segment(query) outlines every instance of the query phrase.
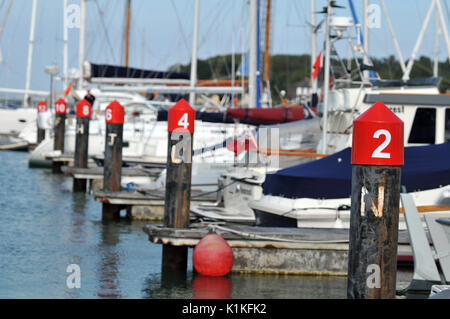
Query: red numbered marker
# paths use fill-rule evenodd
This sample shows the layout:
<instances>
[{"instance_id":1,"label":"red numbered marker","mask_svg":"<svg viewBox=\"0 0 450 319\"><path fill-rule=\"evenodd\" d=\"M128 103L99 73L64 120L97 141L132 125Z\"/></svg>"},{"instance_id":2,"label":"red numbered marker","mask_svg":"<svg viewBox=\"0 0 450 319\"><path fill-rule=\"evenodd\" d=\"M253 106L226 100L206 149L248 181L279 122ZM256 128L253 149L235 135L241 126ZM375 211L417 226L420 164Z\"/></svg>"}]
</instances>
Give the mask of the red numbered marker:
<instances>
[{"instance_id":1,"label":"red numbered marker","mask_svg":"<svg viewBox=\"0 0 450 319\"><path fill-rule=\"evenodd\" d=\"M45 101L42 101L37 104L37 109L38 113L46 112L48 109L48 107Z\"/></svg>"},{"instance_id":2,"label":"red numbered marker","mask_svg":"<svg viewBox=\"0 0 450 319\"><path fill-rule=\"evenodd\" d=\"M124 122L124 107L119 103L115 100L106 108L105 114L106 119L106 123L111 124L123 124Z\"/></svg>"},{"instance_id":3,"label":"red numbered marker","mask_svg":"<svg viewBox=\"0 0 450 319\"><path fill-rule=\"evenodd\" d=\"M76 116L79 117L91 117L92 113L92 108L90 103L84 99L77 103L76 108Z\"/></svg>"},{"instance_id":4,"label":"red numbered marker","mask_svg":"<svg viewBox=\"0 0 450 319\"><path fill-rule=\"evenodd\" d=\"M55 113L58 114L66 114L67 110L67 104L64 99L61 98L57 100L55 104Z\"/></svg>"},{"instance_id":5,"label":"red numbered marker","mask_svg":"<svg viewBox=\"0 0 450 319\"><path fill-rule=\"evenodd\" d=\"M371 165L404 165L404 126L403 121L398 118L394 113L381 102L377 102L354 121L353 128L352 155L352 164Z\"/></svg>"},{"instance_id":6,"label":"red numbered marker","mask_svg":"<svg viewBox=\"0 0 450 319\"><path fill-rule=\"evenodd\" d=\"M180 132L185 132L194 133L195 110L190 106L188 102L183 99L182 98L179 102L169 109L168 116L168 131L171 132L175 131Z\"/></svg>"}]
</instances>

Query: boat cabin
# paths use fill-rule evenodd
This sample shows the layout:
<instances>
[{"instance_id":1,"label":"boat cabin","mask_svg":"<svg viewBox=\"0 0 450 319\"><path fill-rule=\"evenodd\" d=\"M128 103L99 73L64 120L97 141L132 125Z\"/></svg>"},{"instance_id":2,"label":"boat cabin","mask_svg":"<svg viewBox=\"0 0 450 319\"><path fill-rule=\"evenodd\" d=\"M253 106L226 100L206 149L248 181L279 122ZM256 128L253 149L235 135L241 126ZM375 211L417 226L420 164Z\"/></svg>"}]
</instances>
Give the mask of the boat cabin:
<instances>
[{"instance_id":1,"label":"boat cabin","mask_svg":"<svg viewBox=\"0 0 450 319\"><path fill-rule=\"evenodd\" d=\"M367 94L364 99L364 103L371 105L380 101L390 108L398 117L404 121L405 137L405 145L441 144L450 141L450 95L443 95L399 94Z\"/></svg>"}]
</instances>

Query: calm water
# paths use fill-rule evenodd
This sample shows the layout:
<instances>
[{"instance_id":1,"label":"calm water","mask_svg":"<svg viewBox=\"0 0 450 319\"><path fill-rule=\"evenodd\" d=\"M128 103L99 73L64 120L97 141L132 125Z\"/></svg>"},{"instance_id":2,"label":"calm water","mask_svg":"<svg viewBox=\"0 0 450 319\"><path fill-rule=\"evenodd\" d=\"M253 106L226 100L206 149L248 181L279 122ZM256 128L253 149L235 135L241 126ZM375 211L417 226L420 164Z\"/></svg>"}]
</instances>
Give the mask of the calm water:
<instances>
[{"instance_id":1,"label":"calm water","mask_svg":"<svg viewBox=\"0 0 450 319\"><path fill-rule=\"evenodd\" d=\"M203 298L207 297L234 298L346 298L346 277L277 276L247 275L232 274L226 278L206 278L193 275L191 262L189 262L187 277L182 279L172 278L161 278L161 245L151 244L142 229L146 222L128 221L124 219L116 222L101 222L101 205L88 194L75 194L71 192L72 179L52 174L50 170L28 168L28 153L1 151L0 156L0 203L1 211L0 234L0 298ZM81 273L81 288L68 288L66 281L70 273L66 268L71 264L79 265ZM406 284L410 279L410 273L406 273L405 278Z\"/></svg>"}]
</instances>

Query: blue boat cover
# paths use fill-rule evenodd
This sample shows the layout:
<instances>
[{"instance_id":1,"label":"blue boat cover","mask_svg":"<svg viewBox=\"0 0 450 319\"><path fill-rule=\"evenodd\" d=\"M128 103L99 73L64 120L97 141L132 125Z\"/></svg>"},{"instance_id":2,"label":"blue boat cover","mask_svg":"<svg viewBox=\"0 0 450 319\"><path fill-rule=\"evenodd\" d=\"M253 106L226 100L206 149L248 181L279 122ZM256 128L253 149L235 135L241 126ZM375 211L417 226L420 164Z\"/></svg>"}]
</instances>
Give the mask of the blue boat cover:
<instances>
[{"instance_id":1,"label":"blue boat cover","mask_svg":"<svg viewBox=\"0 0 450 319\"><path fill-rule=\"evenodd\" d=\"M352 174L351 157L351 147L342 151L318 160L280 170L275 173L267 174L263 187L263 193L267 195L280 196L290 198L311 198L322 199L345 198L351 196L351 178ZM450 143L423 146L404 147L404 164L401 174L401 185L406 187L407 192L431 189L450 184Z\"/></svg>"},{"instance_id":2,"label":"blue boat cover","mask_svg":"<svg viewBox=\"0 0 450 319\"><path fill-rule=\"evenodd\" d=\"M120 78L137 78L146 79L150 78L167 79L190 79L189 73L177 72L168 72L149 70L140 69L128 67L119 66L102 64L98 64L90 63L91 67L90 76L93 77Z\"/></svg>"},{"instance_id":3,"label":"blue boat cover","mask_svg":"<svg viewBox=\"0 0 450 319\"><path fill-rule=\"evenodd\" d=\"M201 120L205 122L220 123L235 123L234 119L223 112L196 112L196 120ZM168 110L159 110L157 116L157 121L167 121L168 117ZM238 122L243 124L256 125L267 125L267 123L263 122L248 120L239 120Z\"/></svg>"}]
</instances>

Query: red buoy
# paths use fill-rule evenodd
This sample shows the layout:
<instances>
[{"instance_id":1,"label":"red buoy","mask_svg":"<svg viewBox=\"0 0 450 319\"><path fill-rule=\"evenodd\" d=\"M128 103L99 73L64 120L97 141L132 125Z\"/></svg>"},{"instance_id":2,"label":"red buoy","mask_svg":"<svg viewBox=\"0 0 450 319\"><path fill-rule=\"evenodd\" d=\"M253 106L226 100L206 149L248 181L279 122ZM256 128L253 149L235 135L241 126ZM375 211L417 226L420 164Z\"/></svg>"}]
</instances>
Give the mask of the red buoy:
<instances>
[{"instance_id":1,"label":"red buoy","mask_svg":"<svg viewBox=\"0 0 450 319\"><path fill-rule=\"evenodd\" d=\"M223 276L229 273L231 270L233 262L233 255L231 247L228 244L222 237L216 234L208 234L200 240L198 244L195 246L193 254L193 264L195 269L200 275L209 276Z\"/></svg>"}]
</instances>

